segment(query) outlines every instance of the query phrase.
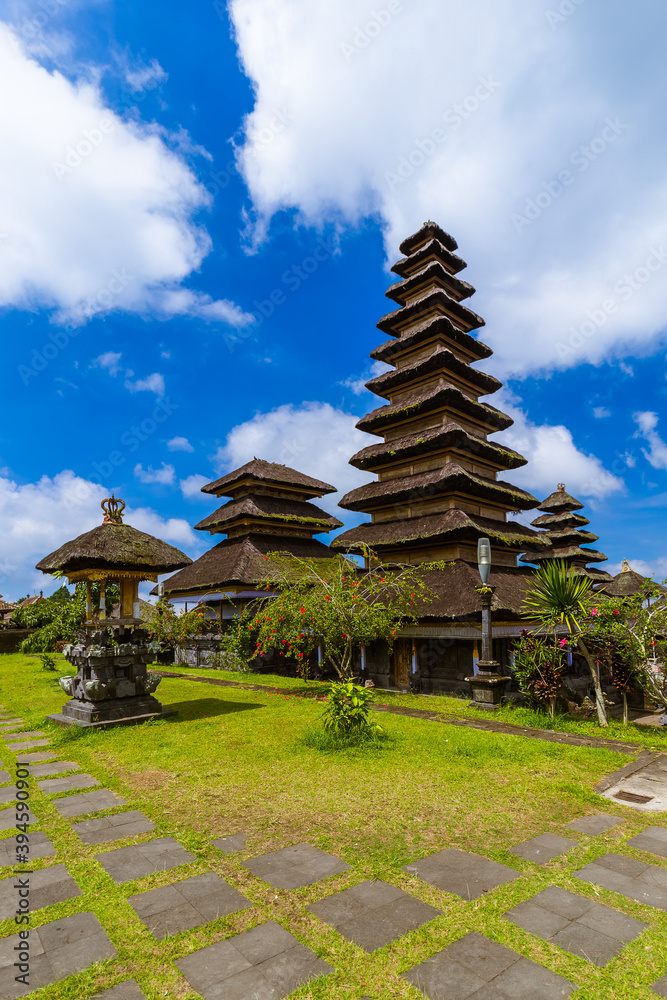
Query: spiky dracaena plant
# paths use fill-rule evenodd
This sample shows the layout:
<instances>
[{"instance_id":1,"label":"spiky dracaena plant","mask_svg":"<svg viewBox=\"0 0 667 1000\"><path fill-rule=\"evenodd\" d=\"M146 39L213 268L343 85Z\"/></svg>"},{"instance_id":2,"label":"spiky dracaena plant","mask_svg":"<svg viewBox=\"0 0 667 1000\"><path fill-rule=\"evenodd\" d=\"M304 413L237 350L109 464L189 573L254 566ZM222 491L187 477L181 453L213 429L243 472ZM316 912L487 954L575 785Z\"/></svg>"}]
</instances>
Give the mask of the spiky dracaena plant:
<instances>
[{"instance_id":1,"label":"spiky dracaena plant","mask_svg":"<svg viewBox=\"0 0 667 1000\"><path fill-rule=\"evenodd\" d=\"M604 697L597 669L583 636L582 622L590 616L593 601L592 582L589 577L577 574L561 560L555 560L536 570L533 586L524 595L524 617L539 621L538 630L545 629L556 635L564 626L576 641L577 647L585 659L590 671L595 691L597 713L600 726L607 727L608 723Z\"/></svg>"}]
</instances>

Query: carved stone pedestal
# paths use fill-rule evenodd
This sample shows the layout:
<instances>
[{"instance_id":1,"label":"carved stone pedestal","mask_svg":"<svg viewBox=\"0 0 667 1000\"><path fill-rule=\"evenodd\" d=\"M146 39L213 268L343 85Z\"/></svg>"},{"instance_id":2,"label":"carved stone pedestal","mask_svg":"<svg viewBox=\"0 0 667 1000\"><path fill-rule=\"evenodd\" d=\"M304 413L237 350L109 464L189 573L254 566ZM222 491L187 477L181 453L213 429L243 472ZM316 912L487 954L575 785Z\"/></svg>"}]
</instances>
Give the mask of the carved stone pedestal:
<instances>
[{"instance_id":1,"label":"carved stone pedestal","mask_svg":"<svg viewBox=\"0 0 667 1000\"><path fill-rule=\"evenodd\" d=\"M79 635L79 641L64 648L64 655L77 669L76 675L59 678L59 682L64 691L72 697L59 714L48 716L53 721L63 726L100 727L134 724L176 713L164 710L152 693L161 681L160 675L148 674L147 665L159 651L159 644L148 642L148 633L144 630L119 628L112 633L108 630Z\"/></svg>"},{"instance_id":2,"label":"carved stone pedestal","mask_svg":"<svg viewBox=\"0 0 667 1000\"><path fill-rule=\"evenodd\" d=\"M489 710L495 710L500 703L508 685L512 681L510 677L503 676L497 673L498 663L491 660L487 661L479 660L477 664L479 673L465 679L471 684L473 695L473 701L469 706Z\"/></svg>"}]
</instances>

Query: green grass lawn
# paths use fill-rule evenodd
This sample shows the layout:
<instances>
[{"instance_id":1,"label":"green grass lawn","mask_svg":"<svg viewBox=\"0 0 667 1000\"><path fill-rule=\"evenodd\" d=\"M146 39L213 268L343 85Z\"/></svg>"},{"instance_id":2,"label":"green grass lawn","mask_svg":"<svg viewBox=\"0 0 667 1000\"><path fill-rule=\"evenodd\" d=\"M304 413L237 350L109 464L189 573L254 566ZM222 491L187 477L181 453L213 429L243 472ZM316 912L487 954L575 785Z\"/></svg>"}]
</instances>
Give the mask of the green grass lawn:
<instances>
[{"instance_id":1,"label":"green grass lawn","mask_svg":"<svg viewBox=\"0 0 667 1000\"><path fill-rule=\"evenodd\" d=\"M641 744L647 748L663 751L667 750L667 729L638 725L631 722L626 726L617 718L610 718L608 730L600 728L595 715L589 719L578 719L567 714L558 714L553 720L547 712L504 704L492 713L482 709L468 708L468 700L448 695L426 695L385 691L379 688L375 691L377 703L402 706L437 712L449 717L491 720L525 727L590 736L594 736ZM295 694L316 692L324 696L328 688L328 683L309 681L272 674L218 670L209 670L178 665L163 667L155 665L150 669L181 673L187 676L213 679L218 678L238 683L280 688Z\"/></svg>"},{"instance_id":2,"label":"green grass lawn","mask_svg":"<svg viewBox=\"0 0 667 1000\"><path fill-rule=\"evenodd\" d=\"M35 868L62 861L83 890L83 896L35 913L33 926L82 910L96 912L120 956L33 995L44 1000L80 1000L133 975L149 999L196 997L172 962L177 958L269 919L277 920L337 970L293 994L296 1000L423 999L423 995L396 976L471 930L479 931L575 982L575 1000L649 1000L649 984L667 971L667 914L577 881L571 873L610 850L666 867L667 863L624 845L626 840L652 823L665 824L666 814L643 814L599 798L592 790L597 781L633 758L606 749L574 747L397 716L375 714L392 739L379 750L324 753L305 746L299 739L305 727L315 725L324 705L288 693L304 683L288 679L232 675L233 679L285 687L281 694L164 678L156 696L179 714L161 722L97 732L52 729L64 759L73 760L156 822L158 831L111 845L85 848L33 781L31 805L58 850L58 858L35 861ZM500 919L504 912L553 883L643 919L650 927L602 970ZM382 878L443 911L432 923L369 956L308 913L305 905L369 878ZM133 894L213 869L251 899L254 908L157 943L126 901ZM431 887L402 871L400 866L446 847L476 852L517 869L522 876L470 904ZM241 867L242 860L306 840L351 864L352 870L319 884L290 892L275 891ZM64 662L56 673L44 672L38 658L0 655L0 702L25 720L26 728L44 728L45 715L59 710L67 699L57 684L58 673L72 672ZM94 859L96 853L158 836L173 836L196 855L196 864L116 886ZM507 853L521 840L549 830L575 839L579 846L566 857L538 867ZM589 838L563 829L569 819L600 811L617 814L626 822L600 838ZM462 714L466 704L453 699L382 695L382 703L395 702ZM212 839L237 832L248 834L247 850L228 857L209 846ZM3 748L2 758L10 773L17 757ZM0 926L2 937L16 931L9 920ZM636 739L623 726L622 739ZM210 672L211 679L230 675Z\"/></svg>"}]
</instances>

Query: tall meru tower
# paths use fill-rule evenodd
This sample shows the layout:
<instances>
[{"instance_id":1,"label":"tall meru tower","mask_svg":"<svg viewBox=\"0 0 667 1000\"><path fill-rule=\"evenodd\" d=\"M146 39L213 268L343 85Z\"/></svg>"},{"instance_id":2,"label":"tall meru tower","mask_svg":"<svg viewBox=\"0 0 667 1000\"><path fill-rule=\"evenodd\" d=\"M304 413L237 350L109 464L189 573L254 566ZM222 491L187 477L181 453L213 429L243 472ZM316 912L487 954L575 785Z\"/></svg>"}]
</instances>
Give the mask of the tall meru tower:
<instances>
[{"instance_id":1,"label":"tall meru tower","mask_svg":"<svg viewBox=\"0 0 667 1000\"><path fill-rule=\"evenodd\" d=\"M489 434L509 428L512 419L480 398L501 389L500 381L472 366L492 355L491 349L472 335L485 322L464 303L476 290L457 276L467 265L456 253L458 243L435 223L429 221L399 246L404 256L391 268L400 278L385 292L399 307L379 320L378 328L392 338L371 352L371 358L393 366L365 385L387 402L361 419L356 426L383 440L358 451L349 464L377 475L378 479L348 493L339 503L342 508L369 513L371 521L337 536L331 547L354 550L369 544L385 562L417 563L434 560L477 562L477 538L489 536L494 567L515 568L519 552L549 544L544 535L507 518L509 513L535 508L539 500L499 478L497 474L526 465L526 460L515 451L488 439Z\"/></svg>"}]
</instances>

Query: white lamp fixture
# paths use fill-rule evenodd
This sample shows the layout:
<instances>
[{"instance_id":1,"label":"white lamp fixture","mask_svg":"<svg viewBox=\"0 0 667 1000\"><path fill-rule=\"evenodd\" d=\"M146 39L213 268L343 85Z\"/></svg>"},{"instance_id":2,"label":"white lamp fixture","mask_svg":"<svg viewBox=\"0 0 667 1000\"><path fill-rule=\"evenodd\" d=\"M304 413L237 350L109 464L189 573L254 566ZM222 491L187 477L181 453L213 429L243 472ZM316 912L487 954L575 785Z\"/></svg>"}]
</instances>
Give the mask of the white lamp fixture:
<instances>
[{"instance_id":1,"label":"white lamp fixture","mask_svg":"<svg viewBox=\"0 0 667 1000\"><path fill-rule=\"evenodd\" d=\"M488 538L484 537L478 539L477 556L478 567L482 583L486 586L488 580L491 566L491 553L490 542Z\"/></svg>"}]
</instances>

